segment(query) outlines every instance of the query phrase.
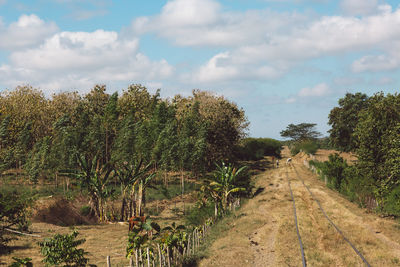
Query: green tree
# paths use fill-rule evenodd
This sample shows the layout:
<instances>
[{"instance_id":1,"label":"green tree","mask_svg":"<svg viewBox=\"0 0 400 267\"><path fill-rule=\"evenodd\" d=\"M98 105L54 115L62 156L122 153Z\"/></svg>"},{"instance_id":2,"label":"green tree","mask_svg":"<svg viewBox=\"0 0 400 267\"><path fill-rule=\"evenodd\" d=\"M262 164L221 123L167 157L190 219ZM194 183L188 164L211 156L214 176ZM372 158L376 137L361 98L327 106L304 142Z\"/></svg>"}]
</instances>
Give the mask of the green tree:
<instances>
[{"instance_id":1,"label":"green tree","mask_svg":"<svg viewBox=\"0 0 400 267\"><path fill-rule=\"evenodd\" d=\"M315 129L316 124L314 123L302 123L298 124L289 124L286 129L281 131L280 134L281 136L286 138L290 138L294 141L298 142L307 140L314 139L320 136L321 134L317 131Z\"/></svg>"},{"instance_id":2,"label":"green tree","mask_svg":"<svg viewBox=\"0 0 400 267\"><path fill-rule=\"evenodd\" d=\"M378 93L369 98L368 106L360 112L359 116L360 120L356 127L354 134L357 140L358 169L362 176L369 181L373 181L375 190L374 194L381 209L385 204L385 199L389 192L399 183L400 179L398 170L400 165L396 158L399 154L398 137L398 127L400 124L400 96L397 94L389 94L385 96L383 93Z\"/></svg>"},{"instance_id":3,"label":"green tree","mask_svg":"<svg viewBox=\"0 0 400 267\"><path fill-rule=\"evenodd\" d=\"M346 96L338 100L339 107L335 107L330 111L328 124L331 125L331 129L329 130L330 136L330 143L337 149L344 151L354 151L357 147L357 141L354 135L354 131L359 121L359 112L366 108L368 104L368 95L361 93L352 94L347 92Z\"/></svg>"}]
</instances>

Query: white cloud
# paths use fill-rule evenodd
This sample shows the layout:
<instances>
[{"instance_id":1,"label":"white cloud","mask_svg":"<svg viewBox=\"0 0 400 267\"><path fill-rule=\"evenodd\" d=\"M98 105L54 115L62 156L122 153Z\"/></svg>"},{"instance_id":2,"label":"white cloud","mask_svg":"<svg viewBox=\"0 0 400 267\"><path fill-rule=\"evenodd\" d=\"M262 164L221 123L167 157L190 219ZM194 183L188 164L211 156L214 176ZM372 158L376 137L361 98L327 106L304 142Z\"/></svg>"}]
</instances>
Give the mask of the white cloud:
<instances>
[{"instance_id":1,"label":"white cloud","mask_svg":"<svg viewBox=\"0 0 400 267\"><path fill-rule=\"evenodd\" d=\"M48 37L55 33L58 29L55 23L51 22L46 22L41 19L36 15L32 14L33 15L21 15L18 20L19 21L14 22L7 26L0 21L0 49L15 50L27 47L31 47L37 45L41 43Z\"/></svg>"},{"instance_id":2,"label":"white cloud","mask_svg":"<svg viewBox=\"0 0 400 267\"><path fill-rule=\"evenodd\" d=\"M366 15L377 12L378 6L378 0L342 0L340 4L341 7L344 12L349 15Z\"/></svg>"},{"instance_id":3,"label":"white cloud","mask_svg":"<svg viewBox=\"0 0 400 267\"><path fill-rule=\"evenodd\" d=\"M218 52L193 73L192 80L198 82L224 81L246 79L274 79L284 74L293 67L309 59L327 56L379 49L386 51L399 51L393 47L396 41L400 41L400 9L393 11L389 5L378 5L373 0L368 0L363 4L359 1L352 0L347 6L369 14L361 17L327 16L318 17L314 14L289 12L276 12L269 10L249 10L242 12L227 12L214 0L172 0L166 4L159 15L139 18L133 21L131 29L134 34L155 33L158 37L166 39L180 46L199 47L219 47L225 49L225 53ZM375 7L374 12L368 13L368 7ZM360 71L364 67L355 67Z\"/></svg>"},{"instance_id":4,"label":"white cloud","mask_svg":"<svg viewBox=\"0 0 400 267\"><path fill-rule=\"evenodd\" d=\"M315 87L307 88L309 87L303 88L301 89L298 94L299 97L320 97L325 96L331 93L331 91L328 85L324 83L321 83L314 86Z\"/></svg>"},{"instance_id":5,"label":"white cloud","mask_svg":"<svg viewBox=\"0 0 400 267\"><path fill-rule=\"evenodd\" d=\"M17 85L29 83L35 86L39 86L46 91L77 88L89 88L97 83L134 82L139 81L156 82L169 77L173 74L174 70L165 60L153 61L138 51L139 47L139 40L135 38L127 39L121 39L118 32L98 30L93 32L59 32L48 38L39 46L12 52L9 57L9 62L0 66L0 83L13 87Z\"/></svg>"},{"instance_id":6,"label":"white cloud","mask_svg":"<svg viewBox=\"0 0 400 267\"><path fill-rule=\"evenodd\" d=\"M357 72L362 72L369 71L373 72L386 71L393 70L399 67L400 66L400 62L398 58L390 56L384 55L371 55L369 56L365 56L353 62L352 67L352 71Z\"/></svg>"},{"instance_id":7,"label":"white cloud","mask_svg":"<svg viewBox=\"0 0 400 267\"><path fill-rule=\"evenodd\" d=\"M161 15L150 17L141 17L134 20L132 24L132 29L135 34L140 34L148 32L153 32L163 38L168 39L178 45L183 46L225 46L233 47L251 43L259 43L268 40L270 34L290 30L293 25L301 21L306 21L308 16L295 13L279 13L268 10L250 10L243 12L224 12L216 1L210 0L175 0L167 3L162 10Z\"/></svg>"}]
</instances>

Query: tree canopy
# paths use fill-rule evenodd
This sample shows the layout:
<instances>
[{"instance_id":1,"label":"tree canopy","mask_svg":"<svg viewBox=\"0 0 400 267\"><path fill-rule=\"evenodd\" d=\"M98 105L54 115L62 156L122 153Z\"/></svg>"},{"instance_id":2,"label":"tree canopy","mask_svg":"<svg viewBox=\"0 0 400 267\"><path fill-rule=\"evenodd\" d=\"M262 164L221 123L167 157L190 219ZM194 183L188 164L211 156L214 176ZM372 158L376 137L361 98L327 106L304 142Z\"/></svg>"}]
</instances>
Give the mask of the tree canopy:
<instances>
[{"instance_id":1,"label":"tree canopy","mask_svg":"<svg viewBox=\"0 0 400 267\"><path fill-rule=\"evenodd\" d=\"M368 104L368 95L361 93L352 94L347 92L346 96L338 100L339 107L335 107L330 111L328 124L331 125L331 129L329 130L330 136L330 141L331 145L338 149L342 151L354 151L357 146L357 142L356 138L353 134L359 120L359 116L360 112L366 108Z\"/></svg>"},{"instance_id":2,"label":"tree canopy","mask_svg":"<svg viewBox=\"0 0 400 267\"><path fill-rule=\"evenodd\" d=\"M294 141L303 141L317 138L322 134L316 130L315 127L318 124L312 123L301 123L299 124L289 124L286 129L281 131L280 134L281 136L286 138L290 138Z\"/></svg>"}]
</instances>

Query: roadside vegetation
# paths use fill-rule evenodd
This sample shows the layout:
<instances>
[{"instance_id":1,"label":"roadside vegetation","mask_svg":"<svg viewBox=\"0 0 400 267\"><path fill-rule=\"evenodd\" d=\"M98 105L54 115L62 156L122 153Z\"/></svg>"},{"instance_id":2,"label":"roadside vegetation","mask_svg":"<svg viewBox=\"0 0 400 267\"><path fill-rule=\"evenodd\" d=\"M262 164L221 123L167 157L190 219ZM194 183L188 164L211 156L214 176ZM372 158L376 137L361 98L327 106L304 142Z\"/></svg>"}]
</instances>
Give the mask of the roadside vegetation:
<instances>
[{"instance_id":1,"label":"roadside vegetation","mask_svg":"<svg viewBox=\"0 0 400 267\"><path fill-rule=\"evenodd\" d=\"M400 95L377 93L370 97L361 93L351 94L349 93L339 100L339 106L331 110L329 117L329 123L332 127L330 131L330 144L339 151L351 151L356 153L358 159L356 163L350 165L338 155L331 155L328 162L309 162L319 169L322 176L327 179L328 186L342 193L352 200L363 206L389 216L400 217L400 141Z\"/></svg>"},{"instance_id":2,"label":"roadside vegetation","mask_svg":"<svg viewBox=\"0 0 400 267\"><path fill-rule=\"evenodd\" d=\"M168 244L182 244L183 233L205 223L210 217L219 218L227 214L240 204L240 198L251 195L252 188L249 170L238 161L260 159L267 155L280 155L281 143L271 139L245 139L248 122L242 109L222 96L196 90L188 98L178 95L171 99L161 99L159 91L152 94L142 85L132 85L120 94L107 94L105 85L97 85L88 93L83 95L73 92L55 94L48 98L39 90L26 85L0 94L0 203L1 207L0 244L4 249L14 236L9 230L29 233L30 212L39 207L33 207L34 203L54 199L54 206L48 208L50 213L56 212L55 208L64 211L57 215L70 216L63 204L69 202L79 203L79 214L88 219L67 223L103 223L113 221L126 221L130 218L146 218L138 224L139 230L131 232L127 248L145 248L159 240L170 240ZM56 251L60 243L69 242L75 258L62 264L89 264L85 252L77 248L84 240L75 240L78 232L72 234L56 235L40 243L45 260L49 265L62 263L62 251ZM185 227L175 223L161 229L148 215L158 215L162 210L158 202L174 198L176 213L184 219ZM191 193L198 202L185 204L187 193ZM30 260L16 258L14 263L26 267ZM176 208L177 195L183 203L183 209ZM39 213L38 217L49 219L48 215ZM155 235L147 235L151 227Z\"/></svg>"}]
</instances>

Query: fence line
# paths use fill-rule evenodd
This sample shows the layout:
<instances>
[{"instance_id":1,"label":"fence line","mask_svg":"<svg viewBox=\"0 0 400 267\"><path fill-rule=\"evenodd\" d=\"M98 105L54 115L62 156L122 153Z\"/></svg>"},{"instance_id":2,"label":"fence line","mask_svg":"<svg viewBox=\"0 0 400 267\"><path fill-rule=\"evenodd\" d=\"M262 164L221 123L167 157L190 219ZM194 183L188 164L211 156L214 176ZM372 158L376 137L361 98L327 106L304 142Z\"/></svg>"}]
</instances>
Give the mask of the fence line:
<instances>
[{"instance_id":1,"label":"fence line","mask_svg":"<svg viewBox=\"0 0 400 267\"><path fill-rule=\"evenodd\" d=\"M135 253L129 257L129 267L154 267L158 266L161 267L182 266L185 258L189 257L197 252L204 241L210 229L211 225L215 222L214 218L209 218L204 225L195 228L188 236L187 240L180 244L180 250L173 246L171 250L169 246L157 244L157 246L149 246L144 249L142 254L142 249L136 249ZM111 267L111 257L107 256L106 260L107 264L107 267Z\"/></svg>"}]
</instances>

